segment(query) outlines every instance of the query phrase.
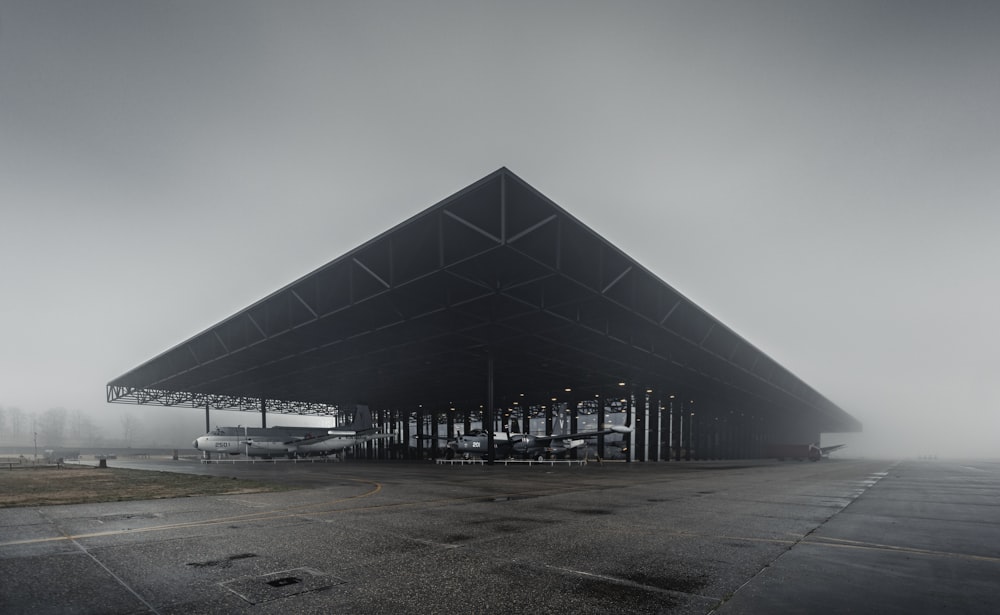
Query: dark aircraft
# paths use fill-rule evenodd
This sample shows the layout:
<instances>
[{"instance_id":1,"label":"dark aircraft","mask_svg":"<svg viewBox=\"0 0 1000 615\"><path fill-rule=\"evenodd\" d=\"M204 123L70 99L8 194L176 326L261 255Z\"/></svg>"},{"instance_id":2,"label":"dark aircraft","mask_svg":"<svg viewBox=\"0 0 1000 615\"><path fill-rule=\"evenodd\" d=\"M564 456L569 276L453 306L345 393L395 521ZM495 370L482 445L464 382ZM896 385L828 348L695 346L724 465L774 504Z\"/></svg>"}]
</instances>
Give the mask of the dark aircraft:
<instances>
[{"instance_id":1,"label":"dark aircraft","mask_svg":"<svg viewBox=\"0 0 1000 615\"><path fill-rule=\"evenodd\" d=\"M201 451L263 457L286 456L293 458L316 454L325 455L374 439L392 437L394 434L376 433L369 408L363 405L358 405L351 423L337 429L322 427L283 427L263 428L237 427L219 427L193 441L193 447Z\"/></svg>"},{"instance_id":2,"label":"dark aircraft","mask_svg":"<svg viewBox=\"0 0 1000 615\"><path fill-rule=\"evenodd\" d=\"M810 453L809 460L816 461L821 458L828 457L830 453L845 447L848 445L844 444L841 444L822 447L815 444L810 445ZM818 457L815 456L818 452Z\"/></svg>"},{"instance_id":3,"label":"dark aircraft","mask_svg":"<svg viewBox=\"0 0 1000 615\"><path fill-rule=\"evenodd\" d=\"M548 455L562 456L569 450L583 446L588 438L615 433L631 433L632 427L611 425L603 429L566 434L534 435L506 431L493 433L495 453L496 458L504 458L516 456L527 459L535 458L542 461ZM484 457L488 456L488 445L489 433L484 430L476 429L447 441L446 458L451 459L458 455L467 459L475 456ZM438 439L447 439L447 436L438 436ZM424 436L430 438L435 436Z\"/></svg>"},{"instance_id":4,"label":"dark aircraft","mask_svg":"<svg viewBox=\"0 0 1000 615\"><path fill-rule=\"evenodd\" d=\"M782 461L787 458L798 460L807 459L814 462L829 456L829 453L840 449L846 446L845 444L834 445L825 447L821 447L817 444L770 444L765 447L765 452L764 456L767 458L775 458Z\"/></svg>"}]
</instances>

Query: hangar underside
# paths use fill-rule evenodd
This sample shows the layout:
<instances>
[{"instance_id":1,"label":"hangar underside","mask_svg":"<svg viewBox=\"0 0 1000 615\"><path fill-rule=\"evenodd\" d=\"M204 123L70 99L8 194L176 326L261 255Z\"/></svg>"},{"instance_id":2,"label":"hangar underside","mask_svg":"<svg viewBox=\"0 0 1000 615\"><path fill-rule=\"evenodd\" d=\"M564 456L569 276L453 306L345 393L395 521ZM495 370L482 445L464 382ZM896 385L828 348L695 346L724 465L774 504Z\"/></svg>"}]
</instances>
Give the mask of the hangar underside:
<instances>
[{"instance_id":1,"label":"hangar underside","mask_svg":"<svg viewBox=\"0 0 1000 615\"><path fill-rule=\"evenodd\" d=\"M111 381L107 386L108 402L240 410L265 413L330 415L357 403L368 404L382 426L408 425L411 415L446 416L450 434L454 418L484 415L484 424L497 424L492 418L566 407L621 405L635 421L634 459L663 459L682 451L703 458L756 457L767 442L818 442L820 433L861 431L859 422L504 167L225 320ZM410 454L386 447L378 455Z\"/></svg>"}]
</instances>

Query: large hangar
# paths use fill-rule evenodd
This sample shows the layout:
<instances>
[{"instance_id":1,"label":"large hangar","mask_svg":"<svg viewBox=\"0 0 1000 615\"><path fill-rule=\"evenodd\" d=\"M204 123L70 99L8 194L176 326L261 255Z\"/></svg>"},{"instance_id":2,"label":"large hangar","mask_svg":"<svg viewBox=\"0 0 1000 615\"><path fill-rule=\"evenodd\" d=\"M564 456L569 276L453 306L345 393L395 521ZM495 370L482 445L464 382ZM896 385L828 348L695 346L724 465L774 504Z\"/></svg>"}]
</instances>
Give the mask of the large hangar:
<instances>
[{"instance_id":1,"label":"large hangar","mask_svg":"<svg viewBox=\"0 0 1000 615\"><path fill-rule=\"evenodd\" d=\"M223 409L259 412L264 426L268 413L331 415L360 402L369 405L381 425L408 430L411 416L442 417L451 435L454 422L481 416L484 426L544 412L548 425L555 407L575 418L581 408L623 408L635 428L631 459L758 457L768 442L818 443L820 432L860 432L861 423L508 170L504 167L228 318L107 383L107 402L207 409ZM376 451L377 455L410 455L398 448Z\"/></svg>"}]
</instances>

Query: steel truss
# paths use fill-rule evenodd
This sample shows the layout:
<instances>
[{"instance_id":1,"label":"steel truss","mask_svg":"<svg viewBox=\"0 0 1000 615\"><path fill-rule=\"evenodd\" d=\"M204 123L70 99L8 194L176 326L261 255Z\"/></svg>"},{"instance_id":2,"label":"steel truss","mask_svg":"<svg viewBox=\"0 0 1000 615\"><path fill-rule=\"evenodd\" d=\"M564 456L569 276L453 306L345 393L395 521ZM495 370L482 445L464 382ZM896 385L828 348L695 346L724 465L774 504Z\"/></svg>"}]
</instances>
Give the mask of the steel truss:
<instances>
[{"instance_id":1,"label":"steel truss","mask_svg":"<svg viewBox=\"0 0 1000 615\"><path fill-rule=\"evenodd\" d=\"M112 403L150 405L174 407L205 408L257 412L261 411L262 399L254 397L224 395L148 389L108 385L107 390L107 402ZM320 403L288 400L264 399L264 404L268 413L322 416L338 416L341 412L340 406Z\"/></svg>"}]
</instances>

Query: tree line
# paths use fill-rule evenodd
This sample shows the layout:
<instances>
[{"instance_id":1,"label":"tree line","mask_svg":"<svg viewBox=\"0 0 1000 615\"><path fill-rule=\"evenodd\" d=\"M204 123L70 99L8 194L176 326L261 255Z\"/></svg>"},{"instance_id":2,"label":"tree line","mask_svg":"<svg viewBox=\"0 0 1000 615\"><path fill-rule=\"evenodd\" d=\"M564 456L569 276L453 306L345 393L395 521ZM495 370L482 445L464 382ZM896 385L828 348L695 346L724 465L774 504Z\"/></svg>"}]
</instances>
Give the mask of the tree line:
<instances>
[{"instance_id":1,"label":"tree line","mask_svg":"<svg viewBox=\"0 0 1000 615\"><path fill-rule=\"evenodd\" d=\"M26 445L35 443L40 446L52 447L61 446L113 446L120 445L131 446L142 430L139 420L129 413L122 414L120 418L121 432L110 434L99 426L82 410L68 410L61 407L51 408L42 412L27 412L18 407L8 407L0 406L0 442Z\"/></svg>"}]
</instances>

